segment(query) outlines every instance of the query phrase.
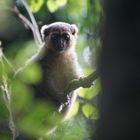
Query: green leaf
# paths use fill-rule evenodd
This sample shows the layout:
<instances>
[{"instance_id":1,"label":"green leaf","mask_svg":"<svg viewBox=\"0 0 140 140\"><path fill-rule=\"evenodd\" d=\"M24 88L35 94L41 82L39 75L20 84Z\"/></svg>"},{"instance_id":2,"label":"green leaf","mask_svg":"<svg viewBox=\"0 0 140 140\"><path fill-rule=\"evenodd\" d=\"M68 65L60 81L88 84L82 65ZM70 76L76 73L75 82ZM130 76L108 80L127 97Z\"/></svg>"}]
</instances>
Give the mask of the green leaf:
<instances>
[{"instance_id":1,"label":"green leaf","mask_svg":"<svg viewBox=\"0 0 140 140\"><path fill-rule=\"evenodd\" d=\"M71 115L74 116L78 113L79 107L79 102L77 100L74 104L74 106L72 110Z\"/></svg>"},{"instance_id":2,"label":"green leaf","mask_svg":"<svg viewBox=\"0 0 140 140\"><path fill-rule=\"evenodd\" d=\"M68 115L68 119L70 119L75 116L78 112L79 108L79 102L76 101L73 106L72 110L69 116Z\"/></svg>"},{"instance_id":3,"label":"green leaf","mask_svg":"<svg viewBox=\"0 0 140 140\"><path fill-rule=\"evenodd\" d=\"M54 12L60 7L64 6L67 2L67 0L48 0L46 4L49 10L49 11L53 13Z\"/></svg>"},{"instance_id":4,"label":"green leaf","mask_svg":"<svg viewBox=\"0 0 140 140\"><path fill-rule=\"evenodd\" d=\"M9 114L8 110L6 106L6 104L0 91L0 119L1 121L4 120L8 119L8 114Z\"/></svg>"},{"instance_id":5,"label":"green leaf","mask_svg":"<svg viewBox=\"0 0 140 140\"><path fill-rule=\"evenodd\" d=\"M9 81L9 77L10 78L13 71L13 70L5 60L6 59L0 58L0 84L2 82L3 78L8 81ZM7 61L11 63L9 60Z\"/></svg>"},{"instance_id":6,"label":"green leaf","mask_svg":"<svg viewBox=\"0 0 140 140\"><path fill-rule=\"evenodd\" d=\"M31 113L27 114L23 119L22 118L19 125L20 129L26 133L31 134L35 136L40 136L44 134L45 134L45 129L43 125L42 127L42 124L44 120L46 117L46 113L47 113L44 107L41 107L39 106L34 108L29 112Z\"/></svg>"},{"instance_id":7,"label":"green leaf","mask_svg":"<svg viewBox=\"0 0 140 140\"><path fill-rule=\"evenodd\" d=\"M100 86L100 80L98 79L93 82L93 86L91 88L87 88L85 89L81 88L79 91L79 94L78 95L83 98L90 100L97 96L100 91L101 87Z\"/></svg>"},{"instance_id":8,"label":"green leaf","mask_svg":"<svg viewBox=\"0 0 140 140\"><path fill-rule=\"evenodd\" d=\"M47 130L48 129L52 128L60 121L60 117L56 116L58 117L55 116L54 111L51 105L49 104L45 104L40 102L38 103L37 101L37 103L33 105L35 106L30 110L30 112L21 118L19 123L18 125L20 129L24 132L34 136L44 136L46 134Z\"/></svg>"},{"instance_id":9,"label":"green leaf","mask_svg":"<svg viewBox=\"0 0 140 140\"><path fill-rule=\"evenodd\" d=\"M77 116L78 117L73 118L75 119L71 119L68 121L66 121L60 124L56 130L55 132L54 132L50 135L44 140L83 140L87 137L89 137L89 131L85 125L86 121L85 118Z\"/></svg>"},{"instance_id":10,"label":"green leaf","mask_svg":"<svg viewBox=\"0 0 140 140\"><path fill-rule=\"evenodd\" d=\"M56 0L57 5L60 7L65 6L67 2L67 0Z\"/></svg>"},{"instance_id":11,"label":"green leaf","mask_svg":"<svg viewBox=\"0 0 140 140\"><path fill-rule=\"evenodd\" d=\"M90 119L94 119L97 120L99 117L99 113L96 107L97 106L95 106L91 104L88 103L82 106L82 111L85 116Z\"/></svg>"},{"instance_id":12,"label":"green leaf","mask_svg":"<svg viewBox=\"0 0 140 140\"><path fill-rule=\"evenodd\" d=\"M19 68L23 66L27 60L33 56L37 51L37 49L35 43L33 41L29 41L25 43L22 43L19 47L20 49L19 50L15 55L13 62L15 68Z\"/></svg>"},{"instance_id":13,"label":"green leaf","mask_svg":"<svg viewBox=\"0 0 140 140\"><path fill-rule=\"evenodd\" d=\"M34 12L34 13L39 11L43 4L43 0L27 0L27 2L31 11Z\"/></svg>"},{"instance_id":14,"label":"green leaf","mask_svg":"<svg viewBox=\"0 0 140 140\"><path fill-rule=\"evenodd\" d=\"M42 76L42 72L40 67L37 63L33 63L35 64L30 65L24 69L20 74L19 72L19 78L23 81L28 84L35 84L39 82L41 80Z\"/></svg>"},{"instance_id":15,"label":"green leaf","mask_svg":"<svg viewBox=\"0 0 140 140\"><path fill-rule=\"evenodd\" d=\"M12 100L12 107L14 112L16 112L16 113L21 111L22 112L23 112L29 109L29 105L30 107L32 103L32 91L25 85L20 81L20 80L16 79L11 82Z\"/></svg>"},{"instance_id":16,"label":"green leaf","mask_svg":"<svg viewBox=\"0 0 140 140\"><path fill-rule=\"evenodd\" d=\"M56 11L58 7L57 7L56 3L50 0L47 1L47 6L50 12L52 12L52 13Z\"/></svg>"}]
</instances>

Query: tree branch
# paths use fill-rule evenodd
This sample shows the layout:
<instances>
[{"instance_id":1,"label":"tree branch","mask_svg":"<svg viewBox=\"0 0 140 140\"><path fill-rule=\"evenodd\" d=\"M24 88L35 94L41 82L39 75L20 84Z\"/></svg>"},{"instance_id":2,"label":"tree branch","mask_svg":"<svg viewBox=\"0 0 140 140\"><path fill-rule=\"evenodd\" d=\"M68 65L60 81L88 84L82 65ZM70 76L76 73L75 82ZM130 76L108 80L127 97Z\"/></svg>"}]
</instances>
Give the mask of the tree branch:
<instances>
[{"instance_id":1,"label":"tree branch","mask_svg":"<svg viewBox=\"0 0 140 140\"><path fill-rule=\"evenodd\" d=\"M16 6L12 9L12 8L8 10L10 10L16 14L26 26L30 28L33 34L35 42L38 48L41 48L43 43L41 39L40 32L39 34L38 28L35 27L33 23L22 14L20 12Z\"/></svg>"},{"instance_id":2,"label":"tree branch","mask_svg":"<svg viewBox=\"0 0 140 140\"><path fill-rule=\"evenodd\" d=\"M30 11L28 7L28 6L24 0L22 0L22 3L26 9L28 13L30 18L31 18L31 21L27 19L24 15L23 16L15 5L15 8L13 9L9 9L12 11L16 13L18 17L22 20L23 23L31 29L33 33L34 39L39 49L37 51L34 55L25 62L23 66L16 70L14 76L15 76L27 66L32 63L35 62L39 55L41 50L42 50L42 46L44 45L41 39L41 38L38 28L36 21L34 18L34 17ZM81 87L85 88L89 88L92 84L92 83L98 76L97 72L96 71L94 72L88 76L83 78L77 79L72 80L69 85L65 88L64 92L67 94Z\"/></svg>"},{"instance_id":3,"label":"tree branch","mask_svg":"<svg viewBox=\"0 0 140 140\"><path fill-rule=\"evenodd\" d=\"M33 15L30 11L28 7L28 6L24 0L21 1L23 5L26 9L28 13L30 18L31 18L31 21L28 19L23 15L22 15L16 6L12 9L13 8L9 9L9 10L15 13L21 20L24 24L30 28L33 34L34 38L34 40L38 48L35 54L30 57L24 64L24 65L19 68L16 71L15 69L14 76L14 77L20 72L26 68L26 67L34 62L38 59L40 52L43 48L44 44L41 38L41 37L36 21Z\"/></svg>"},{"instance_id":4,"label":"tree branch","mask_svg":"<svg viewBox=\"0 0 140 140\"><path fill-rule=\"evenodd\" d=\"M72 80L68 86L66 88L64 92L66 94L67 94L81 87L85 88L89 88L92 84L93 86L93 81L98 78L98 74L96 70L95 72L92 73L88 76L83 78L77 79Z\"/></svg>"},{"instance_id":5,"label":"tree branch","mask_svg":"<svg viewBox=\"0 0 140 140\"><path fill-rule=\"evenodd\" d=\"M29 9L28 5L25 0L21 0L22 3L26 9L28 13L31 20L33 26L35 30L36 35L38 42L39 46L38 44L38 47L41 47L42 43L42 41L38 27L37 23L32 13Z\"/></svg>"}]
</instances>

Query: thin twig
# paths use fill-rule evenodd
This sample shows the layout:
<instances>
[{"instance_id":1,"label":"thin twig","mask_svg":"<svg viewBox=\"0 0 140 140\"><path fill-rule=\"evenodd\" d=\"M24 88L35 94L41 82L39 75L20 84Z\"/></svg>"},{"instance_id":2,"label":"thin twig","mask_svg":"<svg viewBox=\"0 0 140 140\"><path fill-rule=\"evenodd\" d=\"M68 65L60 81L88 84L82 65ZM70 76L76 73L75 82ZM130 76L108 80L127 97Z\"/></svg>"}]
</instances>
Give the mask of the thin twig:
<instances>
[{"instance_id":1,"label":"thin twig","mask_svg":"<svg viewBox=\"0 0 140 140\"><path fill-rule=\"evenodd\" d=\"M26 9L28 13L34 27L36 32L37 40L38 38L39 48L41 46L42 42L42 41L39 31L37 23L32 13L29 9L28 4L27 6L26 0L21 0L22 3Z\"/></svg>"},{"instance_id":2,"label":"thin twig","mask_svg":"<svg viewBox=\"0 0 140 140\"><path fill-rule=\"evenodd\" d=\"M40 52L42 49L44 45L44 44L41 39L41 36L39 32L38 27L33 15L32 14L28 8L28 7L25 1L24 2L22 1L24 5L25 6L26 4L26 7L25 7L27 11L28 11L30 17L32 21L32 24L24 15L23 16L15 5L14 9L9 9L12 11L17 14L17 16L21 19L23 23L27 25L32 31L34 38L34 42L35 40L37 47L38 45L38 49L35 54L30 57L24 64L24 65L17 69L14 74L14 77L20 72L23 70L29 65L36 61L40 53Z\"/></svg>"},{"instance_id":3,"label":"thin twig","mask_svg":"<svg viewBox=\"0 0 140 140\"><path fill-rule=\"evenodd\" d=\"M37 58L38 60L39 55L43 48L42 47L38 49L36 53L29 58L24 64L24 65L16 70L14 74L14 77L20 72L24 70L27 66L33 64L35 61L36 63Z\"/></svg>"},{"instance_id":4,"label":"thin twig","mask_svg":"<svg viewBox=\"0 0 140 140\"><path fill-rule=\"evenodd\" d=\"M11 89L9 84L6 78L4 77L6 77L5 70L4 60L2 50L1 52L2 54L0 58L0 63L2 67L1 72L2 70L2 82L0 86L0 90L3 96L3 98L5 102L5 104L9 112L9 127L12 133L13 139L14 140L15 140L16 136L17 138L17 133L16 128L13 117L13 115L11 107Z\"/></svg>"},{"instance_id":5,"label":"thin twig","mask_svg":"<svg viewBox=\"0 0 140 140\"><path fill-rule=\"evenodd\" d=\"M42 40L40 43L40 40L38 36L40 36L41 37L39 32L29 20L22 14L20 12L16 6L15 5L14 9L9 9L12 11L21 19L24 24L30 28L33 34L35 42L38 48L39 48L43 45L40 44L42 44Z\"/></svg>"},{"instance_id":6,"label":"thin twig","mask_svg":"<svg viewBox=\"0 0 140 140\"><path fill-rule=\"evenodd\" d=\"M6 57L3 52L1 46L0 47L0 59L3 59L9 66L14 73L15 71L15 69L11 63Z\"/></svg>"},{"instance_id":7,"label":"thin twig","mask_svg":"<svg viewBox=\"0 0 140 140\"><path fill-rule=\"evenodd\" d=\"M0 87L2 92L3 98L5 102L5 104L8 110L9 114L9 127L12 133L13 139L14 140L15 140L16 136L17 138L18 133L16 129L16 128L13 115L11 105L11 90L7 81L3 76L3 83Z\"/></svg>"}]
</instances>

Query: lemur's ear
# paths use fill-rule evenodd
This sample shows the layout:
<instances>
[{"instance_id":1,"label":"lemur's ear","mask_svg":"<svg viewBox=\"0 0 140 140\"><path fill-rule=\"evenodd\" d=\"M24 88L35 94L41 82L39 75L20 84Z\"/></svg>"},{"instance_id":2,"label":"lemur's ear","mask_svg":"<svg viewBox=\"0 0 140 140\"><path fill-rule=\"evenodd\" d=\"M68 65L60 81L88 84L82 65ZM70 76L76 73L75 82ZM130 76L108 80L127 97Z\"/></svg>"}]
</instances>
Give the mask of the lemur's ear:
<instances>
[{"instance_id":1,"label":"lemur's ear","mask_svg":"<svg viewBox=\"0 0 140 140\"><path fill-rule=\"evenodd\" d=\"M40 31L43 39L45 39L45 37L49 35L49 30L47 25L44 25L42 26Z\"/></svg>"},{"instance_id":2,"label":"lemur's ear","mask_svg":"<svg viewBox=\"0 0 140 140\"><path fill-rule=\"evenodd\" d=\"M71 24L71 31L72 35L74 35L78 33L78 28L75 24Z\"/></svg>"}]
</instances>

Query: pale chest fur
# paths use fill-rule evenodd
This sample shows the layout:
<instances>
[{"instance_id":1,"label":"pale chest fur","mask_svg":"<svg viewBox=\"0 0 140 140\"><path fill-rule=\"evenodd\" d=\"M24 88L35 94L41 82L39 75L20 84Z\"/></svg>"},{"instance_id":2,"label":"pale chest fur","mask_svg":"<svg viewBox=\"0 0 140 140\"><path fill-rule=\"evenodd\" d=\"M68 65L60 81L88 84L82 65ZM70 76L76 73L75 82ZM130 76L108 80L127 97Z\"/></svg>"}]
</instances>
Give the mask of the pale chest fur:
<instances>
[{"instance_id":1,"label":"pale chest fur","mask_svg":"<svg viewBox=\"0 0 140 140\"><path fill-rule=\"evenodd\" d=\"M49 65L48 69L49 71L47 75L46 73L47 78L49 81L50 86L55 90L53 91L60 92L64 90L64 89L69 83L72 79L79 78L79 72L78 67L77 58L75 54L64 54L66 55L61 55L58 57L53 57L53 59L51 61L51 65Z\"/></svg>"}]
</instances>

